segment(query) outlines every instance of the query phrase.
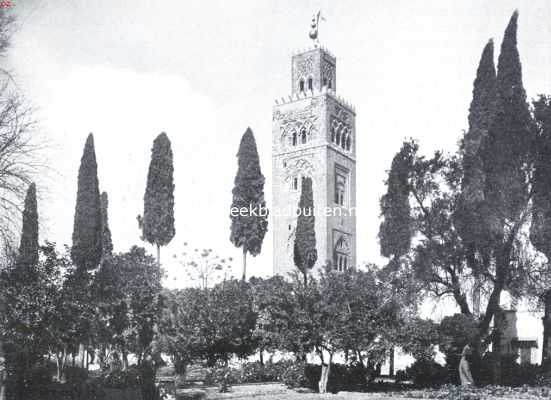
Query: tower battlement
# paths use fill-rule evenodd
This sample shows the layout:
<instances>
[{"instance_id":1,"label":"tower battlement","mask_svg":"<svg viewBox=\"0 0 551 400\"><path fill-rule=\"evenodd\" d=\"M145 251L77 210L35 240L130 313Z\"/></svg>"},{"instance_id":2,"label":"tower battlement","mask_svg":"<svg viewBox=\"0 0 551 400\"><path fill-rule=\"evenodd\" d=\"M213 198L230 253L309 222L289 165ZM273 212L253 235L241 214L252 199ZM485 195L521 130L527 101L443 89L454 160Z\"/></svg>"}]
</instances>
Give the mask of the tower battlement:
<instances>
[{"instance_id":1,"label":"tower battlement","mask_svg":"<svg viewBox=\"0 0 551 400\"><path fill-rule=\"evenodd\" d=\"M321 49L324 53L331 57L334 61L336 58L330 50L326 47L322 45L318 46L319 47L311 46L303 49L299 49L292 52L292 56L294 56L309 52L310 52Z\"/></svg>"},{"instance_id":2,"label":"tower battlement","mask_svg":"<svg viewBox=\"0 0 551 400\"><path fill-rule=\"evenodd\" d=\"M327 94L347 109L355 114L355 106L353 105L330 89L323 87L317 91L316 90L294 93L285 97L277 98L275 100L275 106L280 105L287 104L308 98L318 97L321 94Z\"/></svg>"}]
</instances>

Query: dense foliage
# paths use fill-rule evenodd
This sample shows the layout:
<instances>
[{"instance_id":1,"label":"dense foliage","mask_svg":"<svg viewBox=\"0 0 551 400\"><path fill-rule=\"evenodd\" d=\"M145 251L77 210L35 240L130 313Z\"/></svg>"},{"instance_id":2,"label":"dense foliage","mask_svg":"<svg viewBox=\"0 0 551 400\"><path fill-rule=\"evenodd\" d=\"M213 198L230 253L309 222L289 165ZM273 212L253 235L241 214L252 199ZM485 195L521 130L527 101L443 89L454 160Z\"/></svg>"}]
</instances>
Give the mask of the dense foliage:
<instances>
[{"instance_id":1,"label":"dense foliage","mask_svg":"<svg viewBox=\"0 0 551 400\"><path fill-rule=\"evenodd\" d=\"M200 289L194 288L164 292L164 306L160 326L160 344L163 351L171 355L178 371L183 372L190 363L199 360L205 360L210 367L220 361L226 364L232 356L245 357L253 353L255 349L255 341L253 335L256 322L256 314L253 309L252 291L248 283L235 280L228 280L209 288Z\"/></svg>"}]
</instances>

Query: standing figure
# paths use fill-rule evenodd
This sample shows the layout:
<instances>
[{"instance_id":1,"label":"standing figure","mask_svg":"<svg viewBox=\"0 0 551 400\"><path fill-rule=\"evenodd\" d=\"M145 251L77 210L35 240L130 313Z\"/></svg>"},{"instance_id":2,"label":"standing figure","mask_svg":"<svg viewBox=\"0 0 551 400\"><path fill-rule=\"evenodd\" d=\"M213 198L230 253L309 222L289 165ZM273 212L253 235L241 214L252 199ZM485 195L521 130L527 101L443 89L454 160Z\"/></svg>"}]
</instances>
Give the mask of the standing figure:
<instances>
[{"instance_id":1,"label":"standing figure","mask_svg":"<svg viewBox=\"0 0 551 400\"><path fill-rule=\"evenodd\" d=\"M463 349L461 359L459 365L459 373L461 385L464 386L474 385L474 381L471 373L469 363L467 357L471 355L472 351L471 347L467 344Z\"/></svg>"}]
</instances>

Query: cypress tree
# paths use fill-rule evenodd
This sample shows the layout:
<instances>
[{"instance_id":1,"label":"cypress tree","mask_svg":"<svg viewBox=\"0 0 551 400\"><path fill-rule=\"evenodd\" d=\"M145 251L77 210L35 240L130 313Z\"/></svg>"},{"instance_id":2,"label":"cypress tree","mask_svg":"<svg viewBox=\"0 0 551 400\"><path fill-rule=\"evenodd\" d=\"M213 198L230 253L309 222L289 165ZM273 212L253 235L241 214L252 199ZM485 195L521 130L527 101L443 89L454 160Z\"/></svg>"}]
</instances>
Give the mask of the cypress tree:
<instances>
[{"instance_id":1,"label":"cypress tree","mask_svg":"<svg viewBox=\"0 0 551 400\"><path fill-rule=\"evenodd\" d=\"M238 161L238 170L234 182L232 203L230 216L231 220L231 227L230 240L237 248L242 248L243 256L243 272L242 279L246 281L246 258L248 253L254 256L260 254L264 237L267 231L268 223L268 214L264 198L264 187L265 179L261 171L256 143L252 130L248 127L241 140L237 155ZM235 212L242 209L247 209L247 213Z\"/></svg>"},{"instance_id":2,"label":"cypress tree","mask_svg":"<svg viewBox=\"0 0 551 400\"><path fill-rule=\"evenodd\" d=\"M533 103L534 115L538 133L534 167L533 186L533 203L532 220L530 228L530 239L535 248L546 256L549 264L551 260L551 97L541 96ZM549 349L551 333L551 289L545 291L543 298L545 306L543 321L544 330L543 339L542 366L549 370L551 359Z\"/></svg>"},{"instance_id":3,"label":"cypress tree","mask_svg":"<svg viewBox=\"0 0 551 400\"><path fill-rule=\"evenodd\" d=\"M385 257L391 258L395 261L410 250L412 230L411 227L412 219L410 213L409 193L410 194L409 172L412 168L413 158L418 146L415 142L405 142L400 151L393 159L387 185L387 192L381 199L381 216L384 218L379 229L379 237L381 250L381 254Z\"/></svg>"},{"instance_id":4,"label":"cypress tree","mask_svg":"<svg viewBox=\"0 0 551 400\"><path fill-rule=\"evenodd\" d=\"M107 192L102 192L100 199L101 203L102 225L102 243L103 255L104 257L112 255L113 247L111 232L109 227L108 218L108 196Z\"/></svg>"},{"instance_id":5,"label":"cypress tree","mask_svg":"<svg viewBox=\"0 0 551 400\"><path fill-rule=\"evenodd\" d=\"M307 284L307 275L309 270L313 268L317 260L317 256L315 232L315 220L313 198L312 178L302 177L301 194L298 206L298 212L297 223L294 246L294 260L295 266L303 273L305 288Z\"/></svg>"},{"instance_id":6,"label":"cypress tree","mask_svg":"<svg viewBox=\"0 0 551 400\"><path fill-rule=\"evenodd\" d=\"M174 204L174 188L173 175L174 171L173 162L173 154L171 148L171 143L167 135L164 132L157 136L153 143L151 154L151 159L148 172L146 189L144 197L144 212L142 228L143 230L143 238L148 242L156 246L157 252L157 261L160 266L160 247L168 244L175 235Z\"/></svg>"},{"instance_id":7,"label":"cypress tree","mask_svg":"<svg viewBox=\"0 0 551 400\"><path fill-rule=\"evenodd\" d=\"M483 222L487 214L485 210L488 206L485 200L485 188L486 178L481 148L482 144L487 138L489 129L493 121L496 95L496 71L494 63L494 49L493 42L491 39L484 47L473 86L473 96L469 111L469 128L463 139L461 148L462 154L463 177L461 190L454 216L454 222L459 234L465 245L467 253L467 263L474 275L475 281L473 289L473 313L478 316L480 312L480 288L479 277L480 273L475 256L478 248L482 247L488 235L486 230L487 224Z\"/></svg>"},{"instance_id":8,"label":"cypress tree","mask_svg":"<svg viewBox=\"0 0 551 400\"><path fill-rule=\"evenodd\" d=\"M505 289L511 265L516 255L515 248L522 231L523 217L528 210L529 202L529 180L530 166L535 135L534 125L526 99L526 95L522 82L522 69L517 44L517 30L518 12L514 11L505 31L498 61L496 85L493 112L487 137L482 142L481 152L484 163L485 185L485 218L481 221L487 234L482 251L482 263L485 270L494 265L495 276L493 280L493 289L488 298L486 310L481 312L480 331L485 332L493 317L499 310L501 292Z\"/></svg>"},{"instance_id":9,"label":"cypress tree","mask_svg":"<svg viewBox=\"0 0 551 400\"><path fill-rule=\"evenodd\" d=\"M534 138L534 130L522 80L522 69L517 44L517 28L518 12L514 11L505 32L498 61L495 103L494 110L495 114L491 124L482 157L485 161L486 185L486 195L490 205L488 210L491 217L488 223L495 237L499 238L503 235L504 219L515 220L528 199L528 188L525 165L529 160Z\"/></svg>"},{"instance_id":10,"label":"cypress tree","mask_svg":"<svg viewBox=\"0 0 551 400\"><path fill-rule=\"evenodd\" d=\"M97 173L97 166L94 145L93 134L88 135L81 160L78 176L78 187L74 220L71 255L73 261L80 269L85 270L93 269L97 267L100 261L102 254L102 221L99 188Z\"/></svg>"},{"instance_id":11,"label":"cypress tree","mask_svg":"<svg viewBox=\"0 0 551 400\"><path fill-rule=\"evenodd\" d=\"M19 262L23 265L30 267L35 265L38 263L39 255L38 220L36 192L36 185L32 182L28 188L25 199L22 217L22 231L19 252Z\"/></svg>"}]
</instances>

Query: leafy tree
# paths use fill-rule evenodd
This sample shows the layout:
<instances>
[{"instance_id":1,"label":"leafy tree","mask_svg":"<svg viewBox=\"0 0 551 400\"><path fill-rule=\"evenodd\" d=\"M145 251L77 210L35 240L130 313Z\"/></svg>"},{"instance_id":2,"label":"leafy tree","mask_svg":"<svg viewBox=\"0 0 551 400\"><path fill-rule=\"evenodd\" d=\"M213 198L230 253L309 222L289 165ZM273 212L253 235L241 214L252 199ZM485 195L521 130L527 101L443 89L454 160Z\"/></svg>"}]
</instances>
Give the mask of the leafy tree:
<instances>
[{"instance_id":1,"label":"leafy tree","mask_svg":"<svg viewBox=\"0 0 551 400\"><path fill-rule=\"evenodd\" d=\"M260 254L263 240L268 228L268 213L264 198L264 187L265 179L261 171L256 142L252 130L248 127L241 140L237 155L238 161L238 170L234 181L233 196L230 215L231 223L230 241L237 247L241 247L243 252L243 272L242 279L246 281L246 257L248 253L254 256Z\"/></svg>"},{"instance_id":2,"label":"leafy tree","mask_svg":"<svg viewBox=\"0 0 551 400\"><path fill-rule=\"evenodd\" d=\"M297 355L306 354L309 349L304 346L308 339L302 335L296 335L300 330L294 326L301 323L301 309L292 283L280 276L274 276L268 279L251 278L251 287L253 292L254 310L257 314L258 318L254 333L254 336L259 347L260 356L263 363L263 352L289 351Z\"/></svg>"},{"instance_id":3,"label":"leafy tree","mask_svg":"<svg viewBox=\"0 0 551 400\"><path fill-rule=\"evenodd\" d=\"M71 251L71 256L75 264L80 268L84 270L88 270L96 268L100 261L102 254L102 220L97 167L94 145L93 135L89 134L84 149L79 170L78 179L78 188L72 238L73 244Z\"/></svg>"},{"instance_id":4,"label":"leafy tree","mask_svg":"<svg viewBox=\"0 0 551 400\"><path fill-rule=\"evenodd\" d=\"M259 345L261 351L274 351L291 352L301 361L313 348L310 335L313 330L310 319L307 315L307 309L304 305L306 296L305 288L300 282L296 273L291 282L280 276L275 276L267 280L257 279L251 280L254 302L254 309L258 314L258 322L255 329L254 335Z\"/></svg>"},{"instance_id":5,"label":"leafy tree","mask_svg":"<svg viewBox=\"0 0 551 400\"><path fill-rule=\"evenodd\" d=\"M313 268L317 260L317 256L315 232L315 220L313 198L312 182L311 178L302 177L301 194L298 206L298 211L297 224L294 243L294 262L296 267L300 270L303 275L305 288L307 285L307 281L308 271Z\"/></svg>"},{"instance_id":6,"label":"leafy tree","mask_svg":"<svg viewBox=\"0 0 551 400\"><path fill-rule=\"evenodd\" d=\"M446 156L438 152L430 158L419 155L417 146L403 145L412 149L407 186L411 208L412 229L408 246L408 239L392 238L410 250L400 259L404 263L411 263L417 279L424 284L427 291L439 298L451 295L463 315L473 314L469 301L469 291L473 284L487 294L485 306L477 320L479 332L478 342L487 338L491 320L498 311L502 292L506 290L514 297L520 296L530 266L524 255L527 242L522 233L526 226L530 208L528 186L531 170L531 148L533 144L533 125L522 84L521 68L516 45L517 15L515 11L506 30L499 59L495 88L492 89L492 77L491 44L486 46L479 66L471 107L469 130L463 141L462 151L458 155ZM389 178L387 195L394 193ZM383 209L383 216L387 222L388 209ZM404 232L399 229L389 229L390 232Z\"/></svg>"},{"instance_id":7,"label":"leafy tree","mask_svg":"<svg viewBox=\"0 0 551 400\"><path fill-rule=\"evenodd\" d=\"M15 262L9 267L0 273L0 289L5 296L0 322L3 328L5 336L18 356L17 377L18 381L25 380L28 372L35 363L42 361L43 355L50 353L56 354L62 342L66 336L65 324L60 324L61 319L65 320L68 316L61 313L62 276L68 257L63 260L57 252L53 243L47 243L39 249L41 257L32 267L33 279L21 279L20 269L21 265Z\"/></svg>"},{"instance_id":8,"label":"leafy tree","mask_svg":"<svg viewBox=\"0 0 551 400\"><path fill-rule=\"evenodd\" d=\"M177 368L181 371L185 371L186 366L196 359L206 360L209 366L215 365L217 361L228 362L231 356L245 357L253 353L256 348L253 333L256 322L256 314L253 309L252 292L248 283L235 280L228 280L207 289L189 288L179 291L165 292L164 296L166 305L163 309L163 314L160 324L160 340L161 348L173 357Z\"/></svg>"},{"instance_id":9,"label":"leafy tree","mask_svg":"<svg viewBox=\"0 0 551 400\"><path fill-rule=\"evenodd\" d=\"M533 103L534 115L538 131L533 180L533 204L532 219L530 229L530 239L535 248L546 256L548 267L551 259L551 148L551 97L542 95ZM544 301L544 314L543 323L544 329L543 340L542 365L549 367L550 356L549 351L549 342L551 334L551 289L545 288L542 297Z\"/></svg>"},{"instance_id":10,"label":"leafy tree","mask_svg":"<svg viewBox=\"0 0 551 400\"><path fill-rule=\"evenodd\" d=\"M207 291L197 288L187 288L182 290L170 290L166 289L162 292L163 304L159 325L159 344L163 352L171 356L176 372L180 374L184 374L188 365L190 365L194 360L202 358L205 347L203 339L199 333L200 328L202 324L202 314L206 303Z\"/></svg>"},{"instance_id":11,"label":"leafy tree","mask_svg":"<svg viewBox=\"0 0 551 400\"><path fill-rule=\"evenodd\" d=\"M101 204L102 226L102 242L103 256L110 256L113 251L113 246L111 232L109 227L108 218L108 196L107 192L102 192L100 198Z\"/></svg>"},{"instance_id":12,"label":"leafy tree","mask_svg":"<svg viewBox=\"0 0 551 400\"><path fill-rule=\"evenodd\" d=\"M249 283L236 280L226 280L212 288L208 293L207 302L204 308L209 311L203 314L202 335L206 343L205 354L208 364L213 366L218 359L226 363L232 355L242 358L251 355L256 349L253 334L257 316L253 309L253 299Z\"/></svg>"},{"instance_id":13,"label":"leafy tree","mask_svg":"<svg viewBox=\"0 0 551 400\"><path fill-rule=\"evenodd\" d=\"M96 334L95 341L102 351L100 358L106 360L110 352L116 350L125 356L130 353L136 354L140 363L146 354L152 354L154 350L154 343L155 330L158 324L161 306L162 272L154 258L148 255L142 247L133 246L128 252L116 254L104 260L95 278L92 290L94 301L98 306L96 312Z\"/></svg>"},{"instance_id":14,"label":"leafy tree","mask_svg":"<svg viewBox=\"0 0 551 400\"><path fill-rule=\"evenodd\" d=\"M160 265L160 247L167 245L171 241L175 234L174 217L174 188L173 175L174 171L173 162L173 155L170 141L167 135L163 132L154 140L151 155L151 160L148 173L146 189L144 197L144 211L143 220L138 216L143 232L143 238L148 242L155 245L157 250L157 261Z\"/></svg>"},{"instance_id":15,"label":"leafy tree","mask_svg":"<svg viewBox=\"0 0 551 400\"><path fill-rule=\"evenodd\" d=\"M436 353L436 347L440 342L439 325L429 319L422 319L418 317L414 317L409 319L405 319L403 324L399 324L397 334L393 340L399 345L404 353L412 355L417 360L433 360Z\"/></svg>"}]
</instances>

